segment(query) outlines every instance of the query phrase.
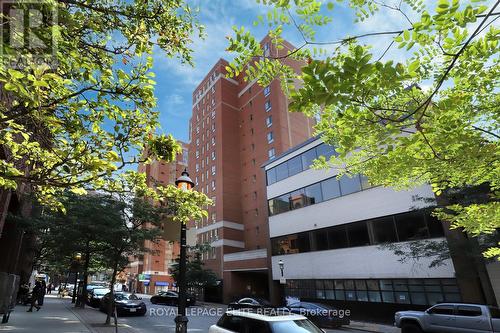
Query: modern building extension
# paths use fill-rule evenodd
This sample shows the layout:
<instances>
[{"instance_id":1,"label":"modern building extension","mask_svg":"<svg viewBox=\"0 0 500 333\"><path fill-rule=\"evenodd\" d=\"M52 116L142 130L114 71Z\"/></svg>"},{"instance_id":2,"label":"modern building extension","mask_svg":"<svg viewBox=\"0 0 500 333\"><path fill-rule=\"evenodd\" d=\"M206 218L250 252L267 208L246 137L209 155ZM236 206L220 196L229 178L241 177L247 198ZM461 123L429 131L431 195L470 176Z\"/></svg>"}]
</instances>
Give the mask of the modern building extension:
<instances>
[{"instance_id":1,"label":"modern building extension","mask_svg":"<svg viewBox=\"0 0 500 333\"><path fill-rule=\"evenodd\" d=\"M371 185L363 175L344 176L338 179L336 169L318 170L310 168L312 161L321 155L329 158L336 151L318 138L312 138L265 164L270 234L272 249L272 263L273 287L290 297L332 304L339 308L351 310L354 316L363 315L365 319L391 319L396 309L421 308L440 302L470 301L470 291L474 286L461 283L453 258L436 261L437 265L430 265L436 257L420 257L398 254L396 250L408 251L408 244L416 245L431 241L437 244L449 245L442 223L432 216L426 198L435 199L429 185L406 191L396 191L390 188ZM493 285L499 280L498 265L487 267ZM469 272L474 272L474 267L469 267ZM279 265L283 266L283 276ZM500 294L497 286L497 299Z\"/></svg>"}]
</instances>

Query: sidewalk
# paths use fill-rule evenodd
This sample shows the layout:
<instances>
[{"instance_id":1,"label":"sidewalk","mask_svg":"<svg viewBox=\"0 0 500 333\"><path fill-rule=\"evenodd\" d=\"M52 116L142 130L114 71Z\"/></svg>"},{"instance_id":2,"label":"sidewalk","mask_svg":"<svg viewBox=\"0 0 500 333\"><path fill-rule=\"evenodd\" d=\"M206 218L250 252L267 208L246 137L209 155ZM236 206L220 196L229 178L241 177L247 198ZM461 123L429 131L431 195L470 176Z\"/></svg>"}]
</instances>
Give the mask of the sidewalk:
<instances>
[{"instance_id":1,"label":"sidewalk","mask_svg":"<svg viewBox=\"0 0 500 333\"><path fill-rule=\"evenodd\" d=\"M27 306L18 305L11 314L9 323L0 325L0 332L15 332L38 333L42 332L59 333L87 333L91 332L66 306L64 302L54 296L46 296L43 307L37 312L35 308L32 312L25 312L30 308Z\"/></svg>"},{"instance_id":2,"label":"sidewalk","mask_svg":"<svg viewBox=\"0 0 500 333\"><path fill-rule=\"evenodd\" d=\"M92 308L88 307L84 309L74 308L70 298L59 299L54 295L47 295L40 311L36 312L36 309L30 313L26 312L29 307L18 305L12 313L8 324L0 325L0 332L9 332L38 333L42 332L59 333L115 333L115 326L104 325L106 315ZM136 331L129 326L124 324L119 324L118 329L119 333L136 333Z\"/></svg>"}]
</instances>

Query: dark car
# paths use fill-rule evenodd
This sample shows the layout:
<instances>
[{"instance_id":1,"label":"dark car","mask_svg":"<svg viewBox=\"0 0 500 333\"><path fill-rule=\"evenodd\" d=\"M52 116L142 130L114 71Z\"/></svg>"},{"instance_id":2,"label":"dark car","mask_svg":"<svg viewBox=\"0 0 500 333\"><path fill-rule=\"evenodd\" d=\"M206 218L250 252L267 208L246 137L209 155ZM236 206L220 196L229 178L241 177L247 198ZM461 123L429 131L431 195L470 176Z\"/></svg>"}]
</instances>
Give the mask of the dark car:
<instances>
[{"instance_id":1,"label":"dark car","mask_svg":"<svg viewBox=\"0 0 500 333\"><path fill-rule=\"evenodd\" d=\"M268 301L264 299L257 297L246 297L230 303L228 305L228 310L249 309L269 308L273 308L272 304Z\"/></svg>"},{"instance_id":2,"label":"dark car","mask_svg":"<svg viewBox=\"0 0 500 333\"><path fill-rule=\"evenodd\" d=\"M324 304L308 302L298 302L292 304L287 307L292 313L301 315L306 317L318 326L322 328L334 328L339 327L343 325L349 325L350 321L349 317L345 313L345 312Z\"/></svg>"},{"instance_id":3,"label":"dark car","mask_svg":"<svg viewBox=\"0 0 500 333\"><path fill-rule=\"evenodd\" d=\"M179 300L179 296L177 292L171 291L161 291L156 295L152 296L150 300L152 304L178 305ZM188 292L186 300L186 304L187 306L191 306L195 305L196 301L196 296Z\"/></svg>"},{"instance_id":4,"label":"dark car","mask_svg":"<svg viewBox=\"0 0 500 333\"><path fill-rule=\"evenodd\" d=\"M110 292L110 290L109 289L100 287L101 288L94 288L88 291L88 295L87 304L95 308L99 307L102 299L106 294Z\"/></svg>"},{"instance_id":5,"label":"dark car","mask_svg":"<svg viewBox=\"0 0 500 333\"><path fill-rule=\"evenodd\" d=\"M117 315L145 315L146 311L146 306L144 302L138 297L134 294L125 292L115 292L114 295L114 305L116 308ZM108 308L110 300L110 293L107 293L101 300L99 308L101 312L106 312Z\"/></svg>"}]
</instances>

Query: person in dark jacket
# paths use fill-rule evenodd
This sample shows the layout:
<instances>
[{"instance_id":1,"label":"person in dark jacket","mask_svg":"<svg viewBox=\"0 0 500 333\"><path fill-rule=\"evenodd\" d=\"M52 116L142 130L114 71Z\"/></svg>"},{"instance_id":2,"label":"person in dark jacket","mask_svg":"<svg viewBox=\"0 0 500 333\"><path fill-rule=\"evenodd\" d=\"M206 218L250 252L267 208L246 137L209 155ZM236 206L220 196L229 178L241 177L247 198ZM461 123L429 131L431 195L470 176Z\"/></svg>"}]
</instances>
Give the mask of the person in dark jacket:
<instances>
[{"instance_id":1,"label":"person in dark jacket","mask_svg":"<svg viewBox=\"0 0 500 333\"><path fill-rule=\"evenodd\" d=\"M41 280L41 291L39 295L38 304L39 306L43 305L44 299L47 289L45 280Z\"/></svg>"},{"instance_id":2,"label":"person in dark jacket","mask_svg":"<svg viewBox=\"0 0 500 333\"><path fill-rule=\"evenodd\" d=\"M35 285L32 291L31 300L31 305L27 312L32 312L34 306L39 312L40 308L41 308L39 303L37 304L39 301L40 295L42 291L42 285L40 281L36 281Z\"/></svg>"}]
</instances>

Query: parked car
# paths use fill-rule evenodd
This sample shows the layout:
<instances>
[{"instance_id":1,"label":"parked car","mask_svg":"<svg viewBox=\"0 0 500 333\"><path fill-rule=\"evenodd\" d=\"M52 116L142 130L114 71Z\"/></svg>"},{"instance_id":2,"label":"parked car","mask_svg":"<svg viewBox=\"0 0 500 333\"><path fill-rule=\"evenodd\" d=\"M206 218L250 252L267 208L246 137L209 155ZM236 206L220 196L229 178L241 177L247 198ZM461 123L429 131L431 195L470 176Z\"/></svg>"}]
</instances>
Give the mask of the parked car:
<instances>
[{"instance_id":1,"label":"parked car","mask_svg":"<svg viewBox=\"0 0 500 333\"><path fill-rule=\"evenodd\" d=\"M395 314L395 325L402 329L402 333L489 333L500 332L500 309L484 305L459 303L441 303L431 307L425 311L400 311Z\"/></svg>"},{"instance_id":2,"label":"parked car","mask_svg":"<svg viewBox=\"0 0 500 333\"><path fill-rule=\"evenodd\" d=\"M126 292L114 292L114 305L116 308L117 315L127 315L125 314L134 315L145 315L147 309L145 303L138 297L134 294ZM106 312L108 308L111 294L107 293L101 300L99 310L103 312Z\"/></svg>"},{"instance_id":3,"label":"parked car","mask_svg":"<svg viewBox=\"0 0 500 333\"><path fill-rule=\"evenodd\" d=\"M99 287L101 288L94 288L89 291L88 292L87 304L95 308L99 307L102 299L106 294L110 292L109 288L105 288Z\"/></svg>"},{"instance_id":4,"label":"parked car","mask_svg":"<svg viewBox=\"0 0 500 333\"><path fill-rule=\"evenodd\" d=\"M179 301L179 296L177 292L171 291L161 291L156 295L152 296L150 300L152 304L160 304L173 305L177 305ZM187 306L194 306L196 303L196 297L194 294L188 293L187 295L186 302Z\"/></svg>"},{"instance_id":5,"label":"parked car","mask_svg":"<svg viewBox=\"0 0 500 333\"><path fill-rule=\"evenodd\" d=\"M239 310L229 311L220 318L216 325L212 325L209 329L208 333L283 333L325 333L306 317L294 314L281 315L277 313L270 315L256 313L248 309L246 310Z\"/></svg>"},{"instance_id":6,"label":"parked car","mask_svg":"<svg viewBox=\"0 0 500 333\"><path fill-rule=\"evenodd\" d=\"M309 319L319 327L324 328L335 328L339 327L343 325L349 325L350 321L349 317L342 312L328 305L318 303L306 302L298 302L290 305L286 308L292 313L302 315Z\"/></svg>"},{"instance_id":7,"label":"parked car","mask_svg":"<svg viewBox=\"0 0 500 333\"><path fill-rule=\"evenodd\" d=\"M264 299L256 297L246 297L230 303L228 305L228 310L247 309L269 308L273 308L272 304L268 301Z\"/></svg>"}]
</instances>

